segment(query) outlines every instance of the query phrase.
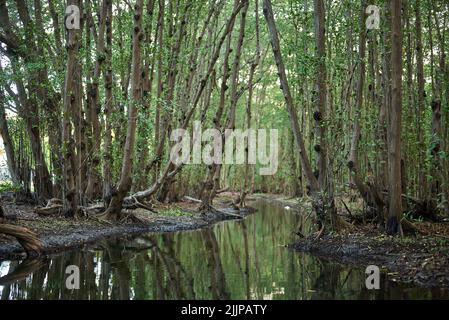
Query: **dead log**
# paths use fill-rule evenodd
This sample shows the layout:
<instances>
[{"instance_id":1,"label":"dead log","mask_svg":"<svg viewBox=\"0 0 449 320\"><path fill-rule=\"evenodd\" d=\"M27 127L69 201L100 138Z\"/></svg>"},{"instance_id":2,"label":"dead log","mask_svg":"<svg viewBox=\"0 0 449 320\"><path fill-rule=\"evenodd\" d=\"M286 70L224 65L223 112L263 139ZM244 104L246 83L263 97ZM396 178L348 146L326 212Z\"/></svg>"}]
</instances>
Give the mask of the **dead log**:
<instances>
[{"instance_id":1,"label":"dead log","mask_svg":"<svg viewBox=\"0 0 449 320\"><path fill-rule=\"evenodd\" d=\"M81 209L85 211L85 212L89 214L92 211L96 213L104 212L105 208L104 204L100 203L97 203L97 204L89 206L90 207L82 207Z\"/></svg>"},{"instance_id":2,"label":"dead log","mask_svg":"<svg viewBox=\"0 0 449 320\"><path fill-rule=\"evenodd\" d=\"M35 207L34 210L35 213L41 216L45 216L58 215L62 212L63 206L61 205L53 205L49 207Z\"/></svg>"},{"instance_id":3,"label":"dead log","mask_svg":"<svg viewBox=\"0 0 449 320\"><path fill-rule=\"evenodd\" d=\"M61 205L62 207L63 203L63 200L61 199L55 198L51 198L53 199L48 200L46 207L50 207L56 205Z\"/></svg>"},{"instance_id":4,"label":"dead log","mask_svg":"<svg viewBox=\"0 0 449 320\"><path fill-rule=\"evenodd\" d=\"M184 196L184 199L191 202L202 203L202 201L198 199L192 197L186 196Z\"/></svg>"}]
</instances>

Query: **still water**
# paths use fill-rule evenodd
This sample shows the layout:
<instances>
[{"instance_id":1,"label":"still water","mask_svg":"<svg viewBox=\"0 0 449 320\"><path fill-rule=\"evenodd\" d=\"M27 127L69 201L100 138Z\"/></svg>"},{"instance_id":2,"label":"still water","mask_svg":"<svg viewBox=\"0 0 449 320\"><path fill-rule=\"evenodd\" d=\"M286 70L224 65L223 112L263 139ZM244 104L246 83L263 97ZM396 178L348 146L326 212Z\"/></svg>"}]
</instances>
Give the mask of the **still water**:
<instances>
[{"instance_id":1,"label":"still water","mask_svg":"<svg viewBox=\"0 0 449 320\"><path fill-rule=\"evenodd\" d=\"M222 222L211 228L194 231L169 233L151 233L130 239L120 239L103 242L94 248L64 253L44 260L21 263L17 261L0 261L0 299L235 299L449 299L449 291L439 289L425 289L403 286L388 281L382 275L381 290L370 291L365 288L365 275L363 270L320 260L309 255L288 250L285 245L293 242L296 237L293 232L300 223L302 215L262 201L253 204L259 211L243 220ZM69 264L80 267L80 290L66 290L66 268Z\"/></svg>"}]
</instances>

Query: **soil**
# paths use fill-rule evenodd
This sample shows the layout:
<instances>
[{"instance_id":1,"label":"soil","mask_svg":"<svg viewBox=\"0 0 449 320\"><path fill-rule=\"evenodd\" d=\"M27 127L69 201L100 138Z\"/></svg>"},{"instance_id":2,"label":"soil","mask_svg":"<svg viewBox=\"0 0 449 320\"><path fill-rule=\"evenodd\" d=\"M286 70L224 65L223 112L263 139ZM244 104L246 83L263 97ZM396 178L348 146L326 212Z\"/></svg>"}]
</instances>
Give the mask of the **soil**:
<instances>
[{"instance_id":1,"label":"soil","mask_svg":"<svg viewBox=\"0 0 449 320\"><path fill-rule=\"evenodd\" d=\"M8 223L25 227L30 229L36 233L42 242L43 246L42 256L70 249L85 247L101 240L109 238L128 236L148 232L169 232L204 228L222 220L238 219L238 217L229 215L224 213L239 214L242 218L255 211L250 208L237 211L226 207L234 195L229 193L218 198L213 206L221 212L209 212L205 214L201 214L196 211L198 204L190 202L180 202L168 205L160 204L154 207L156 214L144 209L131 210L133 214L140 219L142 223L134 222L110 223L100 220L91 218L87 219L69 219L59 215L44 217L37 215L33 210L35 206L3 201L3 209L8 218ZM12 260L25 258L26 254L23 249L14 238L0 234L0 260Z\"/></svg>"}]
</instances>

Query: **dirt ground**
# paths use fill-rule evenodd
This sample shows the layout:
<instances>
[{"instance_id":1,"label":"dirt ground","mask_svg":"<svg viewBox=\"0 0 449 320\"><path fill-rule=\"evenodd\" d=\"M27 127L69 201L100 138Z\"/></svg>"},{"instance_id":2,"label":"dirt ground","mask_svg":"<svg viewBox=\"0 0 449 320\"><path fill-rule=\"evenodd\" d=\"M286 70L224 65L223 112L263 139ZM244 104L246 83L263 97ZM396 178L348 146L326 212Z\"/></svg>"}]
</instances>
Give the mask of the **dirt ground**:
<instances>
[{"instance_id":1,"label":"dirt ground","mask_svg":"<svg viewBox=\"0 0 449 320\"><path fill-rule=\"evenodd\" d=\"M8 223L25 227L35 232L43 243L43 255L50 254L69 249L86 246L102 239L125 236L146 232L168 232L197 229L207 227L219 221L239 218L224 213L238 214L243 217L253 211L249 209L237 212L228 207L236 193L225 193L216 199L214 207L225 213L213 212L202 214L197 212L198 203L187 201L170 204L157 204L153 209L158 213L153 213L147 210L141 209L132 210L133 214L139 218L143 223L130 222L112 223L92 218L75 220L66 218L60 215L43 217L34 212L34 206L3 201L3 209L8 218ZM23 249L14 238L0 234L0 260L25 258L26 254Z\"/></svg>"}]
</instances>

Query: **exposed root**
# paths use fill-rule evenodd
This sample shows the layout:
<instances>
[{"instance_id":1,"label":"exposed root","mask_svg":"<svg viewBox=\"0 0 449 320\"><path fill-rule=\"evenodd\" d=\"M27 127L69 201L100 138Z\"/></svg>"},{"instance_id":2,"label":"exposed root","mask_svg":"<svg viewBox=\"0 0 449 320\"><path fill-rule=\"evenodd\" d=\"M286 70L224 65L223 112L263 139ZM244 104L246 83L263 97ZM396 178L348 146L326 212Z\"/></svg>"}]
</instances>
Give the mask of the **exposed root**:
<instances>
[{"instance_id":1,"label":"exposed root","mask_svg":"<svg viewBox=\"0 0 449 320\"><path fill-rule=\"evenodd\" d=\"M134 214L131 212L127 210L122 210L121 215L119 222L123 223L128 222L137 223L146 224L146 221L138 217Z\"/></svg>"},{"instance_id":2,"label":"exposed root","mask_svg":"<svg viewBox=\"0 0 449 320\"><path fill-rule=\"evenodd\" d=\"M313 241L315 241L319 239L322 235L324 231L325 227L324 224L319 231L313 234L314 238Z\"/></svg>"},{"instance_id":3,"label":"exposed root","mask_svg":"<svg viewBox=\"0 0 449 320\"><path fill-rule=\"evenodd\" d=\"M34 232L26 228L14 225L6 224L0 224L0 233L2 233L16 238L21 245L27 253L28 255L33 252L39 255L42 251L42 243Z\"/></svg>"},{"instance_id":4,"label":"exposed root","mask_svg":"<svg viewBox=\"0 0 449 320\"><path fill-rule=\"evenodd\" d=\"M128 205L129 204L125 204L123 207L127 209L134 209L139 208L144 209L153 213L157 213L151 206L151 204L144 203L143 201L141 202L140 203L136 197L132 197L132 198L134 201L134 202Z\"/></svg>"},{"instance_id":5,"label":"exposed root","mask_svg":"<svg viewBox=\"0 0 449 320\"><path fill-rule=\"evenodd\" d=\"M403 232L405 233L410 232L408 233L419 234L426 234L420 230L411 222L405 218L402 218L401 223Z\"/></svg>"},{"instance_id":6,"label":"exposed root","mask_svg":"<svg viewBox=\"0 0 449 320\"><path fill-rule=\"evenodd\" d=\"M188 201L198 203L202 203L202 201L198 199L188 196L184 196L184 199Z\"/></svg>"},{"instance_id":7,"label":"exposed root","mask_svg":"<svg viewBox=\"0 0 449 320\"><path fill-rule=\"evenodd\" d=\"M102 203L97 203L97 204L87 207L82 207L86 214L90 215L90 211L91 212L99 213L104 211L105 209L104 204Z\"/></svg>"},{"instance_id":8,"label":"exposed root","mask_svg":"<svg viewBox=\"0 0 449 320\"><path fill-rule=\"evenodd\" d=\"M348 222L341 217L337 215L334 219L335 229L338 232L346 230L354 230L356 227L352 224Z\"/></svg>"}]
</instances>

